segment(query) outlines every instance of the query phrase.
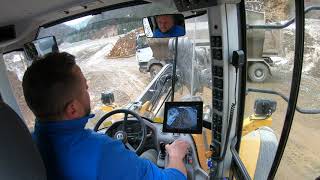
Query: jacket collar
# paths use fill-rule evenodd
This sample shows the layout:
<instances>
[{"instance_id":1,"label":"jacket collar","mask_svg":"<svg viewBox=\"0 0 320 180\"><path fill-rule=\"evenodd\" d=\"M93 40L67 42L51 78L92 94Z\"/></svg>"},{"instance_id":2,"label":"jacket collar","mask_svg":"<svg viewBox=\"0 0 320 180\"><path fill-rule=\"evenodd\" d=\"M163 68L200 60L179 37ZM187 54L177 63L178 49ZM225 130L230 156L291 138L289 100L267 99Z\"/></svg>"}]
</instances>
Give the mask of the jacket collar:
<instances>
[{"instance_id":1,"label":"jacket collar","mask_svg":"<svg viewBox=\"0 0 320 180\"><path fill-rule=\"evenodd\" d=\"M36 120L35 127L35 132L39 131L42 132L50 133L51 132L66 132L83 130L85 126L89 119L94 117L95 116L94 114L90 114L90 115L80 118L69 120L50 121L42 121Z\"/></svg>"}]
</instances>

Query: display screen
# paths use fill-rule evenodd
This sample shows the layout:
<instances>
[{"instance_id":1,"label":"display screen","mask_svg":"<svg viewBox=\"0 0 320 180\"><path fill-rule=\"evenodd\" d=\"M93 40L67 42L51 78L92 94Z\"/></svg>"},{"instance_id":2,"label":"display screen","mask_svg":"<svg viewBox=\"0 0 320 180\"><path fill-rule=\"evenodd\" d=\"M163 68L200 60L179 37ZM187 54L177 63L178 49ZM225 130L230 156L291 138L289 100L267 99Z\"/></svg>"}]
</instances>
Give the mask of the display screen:
<instances>
[{"instance_id":1,"label":"display screen","mask_svg":"<svg viewBox=\"0 0 320 180\"><path fill-rule=\"evenodd\" d=\"M165 115L163 125L163 132L181 133L185 133L198 134L202 133L202 109L203 103L201 102L166 102L165 107Z\"/></svg>"}]
</instances>

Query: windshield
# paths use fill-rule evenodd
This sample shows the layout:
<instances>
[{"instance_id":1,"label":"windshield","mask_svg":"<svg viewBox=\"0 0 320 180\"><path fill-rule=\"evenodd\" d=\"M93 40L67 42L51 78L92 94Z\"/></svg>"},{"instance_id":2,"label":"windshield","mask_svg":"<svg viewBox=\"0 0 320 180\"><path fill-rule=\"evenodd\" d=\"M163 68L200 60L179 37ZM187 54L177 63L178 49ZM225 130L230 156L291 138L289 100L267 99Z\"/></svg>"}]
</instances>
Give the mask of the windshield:
<instances>
[{"instance_id":1,"label":"windshield","mask_svg":"<svg viewBox=\"0 0 320 180\"><path fill-rule=\"evenodd\" d=\"M176 13L177 9L164 7L158 4L145 4L142 5L109 11L97 15L84 17L50 27L40 29L39 38L51 35L55 36L61 52L67 52L76 56L77 63L81 68L87 80L91 99L91 105L92 113L96 114L95 118L89 122L89 126L93 127L100 118L109 111L120 108L126 108L132 110L149 119L155 122L163 123L163 116L164 102L171 101L172 72L174 53L174 38L147 38L144 34L142 21L143 17L160 14ZM176 76L178 78L175 87L175 101L204 101L204 110L205 120L209 119L211 104L211 77L207 15L188 19L187 18L185 23L186 29L186 36L179 37L177 63L176 67L177 71ZM118 118L112 117L112 121L123 118L118 115Z\"/></svg>"},{"instance_id":2,"label":"windshield","mask_svg":"<svg viewBox=\"0 0 320 180\"><path fill-rule=\"evenodd\" d=\"M137 112L141 115L151 118L160 100L168 91L168 77L164 76L153 83L150 73L150 67L145 72L139 71L139 55L135 56L141 48L148 47L147 40L143 33L142 17L158 14L175 13L177 10L173 8L163 7L158 4L146 4L109 11L96 15L84 17L60 24L47 28L41 28L38 37L39 38L51 35L55 36L61 52L67 52L75 56L77 63L81 68L88 82L92 113L97 114L91 123L91 127L107 112L119 108L128 108ZM155 53L146 52L141 52L144 58L150 61ZM167 64L163 63L157 70L156 74ZM166 72L168 76L169 69Z\"/></svg>"}]
</instances>

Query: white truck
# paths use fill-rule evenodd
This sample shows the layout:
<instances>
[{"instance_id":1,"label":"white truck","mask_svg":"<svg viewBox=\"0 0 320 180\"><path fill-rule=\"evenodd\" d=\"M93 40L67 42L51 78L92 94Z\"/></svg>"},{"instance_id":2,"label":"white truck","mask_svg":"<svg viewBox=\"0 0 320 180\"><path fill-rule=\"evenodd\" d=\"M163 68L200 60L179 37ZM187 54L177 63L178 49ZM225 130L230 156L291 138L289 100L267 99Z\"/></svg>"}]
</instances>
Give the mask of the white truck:
<instances>
[{"instance_id":1,"label":"white truck","mask_svg":"<svg viewBox=\"0 0 320 180\"><path fill-rule=\"evenodd\" d=\"M172 53L169 52L168 45L169 39L165 38L166 39L160 38L159 39L153 38L148 38L143 34L138 34L136 40L136 57L139 67L140 72L146 73L149 72L152 80L158 72L161 70L164 65L172 62L173 58Z\"/></svg>"}]
</instances>

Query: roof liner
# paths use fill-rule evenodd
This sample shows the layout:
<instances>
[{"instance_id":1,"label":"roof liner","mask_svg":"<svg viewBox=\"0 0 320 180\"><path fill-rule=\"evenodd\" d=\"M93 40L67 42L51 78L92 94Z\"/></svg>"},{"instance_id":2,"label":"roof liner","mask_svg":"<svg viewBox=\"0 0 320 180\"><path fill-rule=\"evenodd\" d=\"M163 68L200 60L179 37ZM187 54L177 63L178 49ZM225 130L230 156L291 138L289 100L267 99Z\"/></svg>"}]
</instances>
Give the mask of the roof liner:
<instances>
[{"instance_id":1,"label":"roof liner","mask_svg":"<svg viewBox=\"0 0 320 180\"><path fill-rule=\"evenodd\" d=\"M48 14L55 13L64 14L65 16L69 15L64 12L73 7L78 6L86 6L89 8L96 8L104 6L108 6L114 4L121 3L127 1L115 0L53 0L49 1L37 0L11 0L9 1L5 1L1 3L0 10L0 26L2 26L10 24L17 23L22 20L36 18L44 16ZM82 10L78 10L77 13L82 12L89 10L83 8Z\"/></svg>"}]
</instances>

